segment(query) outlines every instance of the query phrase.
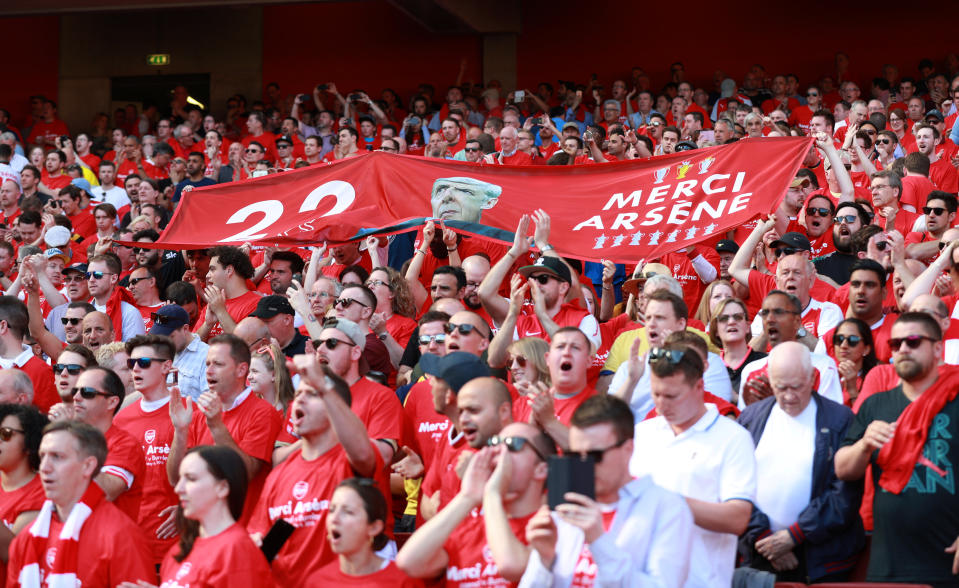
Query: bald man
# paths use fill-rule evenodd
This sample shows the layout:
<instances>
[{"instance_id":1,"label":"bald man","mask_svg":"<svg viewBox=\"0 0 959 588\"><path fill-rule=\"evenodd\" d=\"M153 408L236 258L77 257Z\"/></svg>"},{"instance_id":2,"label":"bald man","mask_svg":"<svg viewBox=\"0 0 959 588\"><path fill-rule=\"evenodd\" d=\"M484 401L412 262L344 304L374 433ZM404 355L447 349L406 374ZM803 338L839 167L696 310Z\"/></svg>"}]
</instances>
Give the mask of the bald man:
<instances>
[{"instance_id":1,"label":"bald man","mask_svg":"<svg viewBox=\"0 0 959 588\"><path fill-rule=\"evenodd\" d=\"M88 313L83 319L82 326L82 335L83 345L94 352L102 345L112 342L114 339L114 331L112 322L107 314L97 311Z\"/></svg>"},{"instance_id":2,"label":"bald man","mask_svg":"<svg viewBox=\"0 0 959 588\"><path fill-rule=\"evenodd\" d=\"M265 322L258 318L254 317L246 317L237 324L234 330L234 334L246 342L250 349L255 350L270 343L270 332L268 327Z\"/></svg>"},{"instance_id":3,"label":"bald man","mask_svg":"<svg viewBox=\"0 0 959 588\"><path fill-rule=\"evenodd\" d=\"M909 312L923 312L933 317L940 325L943 335L943 363L954 365L959 364L959 335L956 330L951 327L953 323L959 323L950 317L949 310L943 299L933 294L922 294L917 297L908 308Z\"/></svg>"},{"instance_id":4,"label":"bald man","mask_svg":"<svg viewBox=\"0 0 959 588\"><path fill-rule=\"evenodd\" d=\"M481 315L488 322L490 322L488 316L483 309L477 290L479 285L490 271L491 265L489 260L482 256L474 255L468 257L462 261L461 267L466 275L466 287L464 291L463 302L468 309Z\"/></svg>"},{"instance_id":5,"label":"bald man","mask_svg":"<svg viewBox=\"0 0 959 588\"><path fill-rule=\"evenodd\" d=\"M739 423L751 433L754 442L757 471L757 488L755 504L747 531L740 539L740 553L750 553L751 567L775 573L778 581L844 581L855 564L855 556L864 544L864 532L857 512L862 496L854 484L846 484L837 479L833 459L853 418L849 408L820 396L814 389L816 374L808 348L799 342L791 341L778 344L769 354L768 371L773 395L748 406L739 418Z\"/></svg>"},{"instance_id":6,"label":"bald man","mask_svg":"<svg viewBox=\"0 0 959 588\"><path fill-rule=\"evenodd\" d=\"M505 126L500 132L499 136L501 148L500 152L487 155L484 158L487 163L502 165L532 165L532 158L529 153L518 150L518 133L517 129L511 126Z\"/></svg>"}]
</instances>

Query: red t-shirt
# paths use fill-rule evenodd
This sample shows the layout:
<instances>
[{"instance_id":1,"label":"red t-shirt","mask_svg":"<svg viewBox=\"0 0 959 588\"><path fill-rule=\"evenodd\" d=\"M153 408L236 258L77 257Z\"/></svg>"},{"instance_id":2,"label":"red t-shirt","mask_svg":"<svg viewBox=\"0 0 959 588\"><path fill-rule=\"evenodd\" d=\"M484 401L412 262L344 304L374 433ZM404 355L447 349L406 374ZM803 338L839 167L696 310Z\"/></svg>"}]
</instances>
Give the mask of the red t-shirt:
<instances>
[{"instance_id":1,"label":"red t-shirt","mask_svg":"<svg viewBox=\"0 0 959 588\"><path fill-rule=\"evenodd\" d=\"M835 247L831 230L828 230L816 239L811 240L811 258L815 259L823 257L835 251Z\"/></svg>"},{"instance_id":2,"label":"red t-shirt","mask_svg":"<svg viewBox=\"0 0 959 588\"><path fill-rule=\"evenodd\" d=\"M788 120L790 126L797 126L802 130L804 134L808 134L810 130L810 125L813 112L808 105L800 105L791 110L791 114Z\"/></svg>"},{"instance_id":3,"label":"red t-shirt","mask_svg":"<svg viewBox=\"0 0 959 588\"><path fill-rule=\"evenodd\" d=\"M405 399L404 408L405 415L412 425L416 449L422 460L426 471L430 470L440 443L445 442L451 425L450 420L444 415L437 413L435 409L429 381L424 379L411 387Z\"/></svg>"},{"instance_id":4,"label":"red t-shirt","mask_svg":"<svg viewBox=\"0 0 959 588\"><path fill-rule=\"evenodd\" d=\"M143 319L145 332L149 333L153 325L152 314L156 312L159 308L163 306L162 302L154 306L141 306L137 305L136 307Z\"/></svg>"},{"instance_id":5,"label":"red t-shirt","mask_svg":"<svg viewBox=\"0 0 959 588\"><path fill-rule=\"evenodd\" d=\"M53 405L61 401L57 392L52 367L30 353L27 360L21 365L19 361L27 354L21 354L16 360L0 362L0 367L8 368L13 367L26 373L32 381L34 390L33 403L45 415Z\"/></svg>"},{"instance_id":6,"label":"red t-shirt","mask_svg":"<svg viewBox=\"0 0 959 588\"><path fill-rule=\"evenodd\" d=\"M768 293L776 288L775 276L768 274L764 274L758 271L752 270L749 273L749 297L745 300L750 317L754 316L761 307L762 302ZM822 301L832 301L834 290L831 285L817 279L810 291L811 299ZM819 336L817 327L820 313L819 309L808 308L802 318L804 328L815 336Z\"/></svg>"},{"instance_id":7,"label":"red t-shirt","mask_svg":"<svg viewBox=\"0 0 959 588\"><path fill-rule=\"evenodd\" d=\"M532 157L528 153L517 150L513 155L506 157L502 157L502 165L513 165L517 166L522 165L533 165ZM495 164L501 164L498 157L493 159Z\"/></svg>"},{"instance_id":8,"label":"red t-shirt","mask_svg":"<svg viewBox=\"0 0 959 588\"><path fill-rule=\"evenodd\" d=\"M274 469L268 477L248 528L250 532L266 533L279 517L297 527L272 562L273 577L278 586L309 586L304 581L307 576L337 558L326 541L325 518L335 489L342 480L357 476L342 446L338 444L312 462L303 459L301 450L296 451ZM375 447L377 479L386 478L379 452Z\"/></svg>"},{"instance_id":9,"label":"red t-shirt","mask_svg":"<svg viewBox=\"0 0 959 588\"><path fill-rule=\"evenodd\" d=\"M574 568L574 574L570 584L570 588L592 588L595 583L597 572L597 566L589 548L588 543L584 542L576 564ZM614 520L617 511L613 510L608 512L602 512L604 531L609 531Z\"/></svg>"},{"instance_id":10,"label":"red t-shirt","mask_svg":"<svg viewBox=\"0 0 959 588\"><path fill-rule=\"evenodd\" d=\"M417 327L416 321L407 317L397 314L393 314L386 322L386 328L390 335L400 346L405 348L408 342L410 337Z\"/></svg>"},{"instance_id":11,"label":"red t-shirt","mask_svg":"<svg viewBox=\"0 0 959 588\"><path fill-rule=\"evenodd\" d=\"M538 317L534 314L524 314L517 317L516 326L516 332L520 338L529 337L537 337L549 342L550 340ZM555 316L551 317L558 327L565 327L569 326L578 328L581 322L585 317L590 315L589 312L574 305L569 303L563 303ZM599 333L588 333L589 336L597 336Z\"/></svg>"},{"instance_id":12,"label":"red t-shirt","mask_svg":"<svg viewBox=\"0 0 959 588\"><path fill-rule=\"evenodd\" d=\"M432 467L427 470L421 487L423 495L431 497L439 491L439 509L443 508L456 494L459 490L460 480L456 473L455 469L462 453L473 453L474 451L466 442L462 435L458 434L451 442L449 429L443 436L435 449Z\"/></svg>"},{"instance_id":13,"label":"red t-shirt","mask_svg":"<svg viewBox=\"0 0 959 588\"><path fill-rule=\"evenodd\" d=\"M165 588L216 588L228 586L242 586L252 588L272 588L274 585L270 567L261 551L253 542L242 526L235 523L217 535L197 538L189 555L181 562L177 562L173 557L181 551L179 545L173 546L165 557L160 570L161 586Z\"/></svg>"},{"instance_id":14,"label":"red t-shirt","mask_svg":"<svg viewBox=\"0 0 959 588\"><path fill-rule=\"evenodd\" d=\"M254 311L261 296L262 295L254 291L250 290L236 297L232 298L226 300L225 305L229 316L237 323ZM209 337L211 338L224 332L222 326L218 320L210 330ZM208 308L204 308L197 321L194 332L199 331L205 321L206 315Z\"/></svg>"},{"instance_id":15,"label":"red t-shirt","mask_svg":"<svg viewBox=\"0 0 959 588\"><path fill-rule=\"evenodd\" d=\"M925 206L927 197L930 192L937 189L935 185L926 176L911 175L907 175L901 179L903 187L900 199L900 205L911 205L914 209L916 213L920 212L923 206Z\"/></svg>"},{"instance_id":16,"label":"red t-shirt","mask_svg":"<svg viewBox=\"0 0 959 588\"><path fill-rule=\"evenodd\" d=\"M385 439L402 440L405 417L402 406L393 390L361 376L358 381L351 386L351 409L363 422L371 439Z\"/></svg>"},{"instance_id":17,"label":"red t-shirt","mask_svg":"<svg viewBox=\"0 0 959 588\"><path fill-rule=\"evenodd\" d=\"M67 174L62 172L56 176L50 176L45 167L41 172L41 179L42 183L55 192L57 192L61 189L71 184L73 178Z\"/></svg>"},{"instance_id":18,"label":"red t-shirt","mask_svg":"<svg viewBox=\"0 0 959 588\"><path fill-rule=\"evenodd\" d=\"M152 583L156 581L156 574L143 532L112 503L102 500L83 523L77 546L76 570L78 585L89 586L111 587L127 581L135 584L139 579ZM19 574L24 566L33 563L39 563L41 577L49 574L52 567L56 562L56 551L42 550L48 557L41 557L39 562L25 561L29 556L27 547L31 538L29 532L21 532L10 545L7 578L8 586L17 586ZM48 545L57 542L64 524L53 509L48 535Z\"/></svg>"},{"instance_id":19,"label":"red t-shirt","mask_svg":"<svg viewBox=\"0 0 959 588\"><path fill-rule=\"evenodd\" d=\"M255 396L251 393L237 406L222 413L223 424L238 447L249 456L263 462L257 474L250 482L248 489L241 523L248 521L262 489L270 468L274 443L282 424L281 417L274 407L264 400ZM214 440L212 434L207 426L205 417L201 411L195 409L189 431L188 448L200 445L214 445Z\"/></svg>"},{"instance_id":20,"label":"red t-shirt","mask_svg":"<svg viewBox=\"0 0 959 588\"><path fill-rule=\"evenodd\" d=\"M74 234L80 235L84 239L96 234L97 230L94 217L91 208L81 210L76 214L68 217L72 224Z\"/></svg>"},{"instance_id":21,"label":"red t-shirt","mask_svg":"<svg viewBox=\"0 0 959 588\"><path fill-rule=\"evenodd\" d=\"M573 414L578 407L587 399L597 393L595 389L588 386L580 392L568 398L563 398L553 397L555 417L562 423L568 427ZM513 404L513 420L516 422L529 422L531 411L530 405L526 398L519 398Z\"/></svg>"},{"instance_id":22,"label":"red t-shirt","mask_svg":"<svg viewBox=\"0 0 959 588\"><path fill-rule=\"evenodd\" d=\"M39 144L43 139L58 136L70 135L67 125L61 119L55 119L51 122L41 121L35 123L27 140L31 144ZM47 149L52 149L52 143L43 145Z\"/></svg>"},{"instance_id":23,"label":"red t-shirt","mask_svg":"<svg viewBox=\"0 0 959 588\"><path fill-rule=\"evenodd\" d=\"M371 574L356 576L343 573L340 569L339 561L333 561L307 578L303 586L359 586L373 588L418 588L424 586L423 581L409 577L396 566L395 562L390 561L386 567Z\"/></svg>"},{"instance_id":24,"label":"red t-shirt","mask_svg":"<svg viewBox=\"0 0 959 588\"><path fill-rule=\"evenodd\" d=\"M156 530L165 519L158 515L164 509L178 504L178 499L169 482L166 470L166 465L173 440L174 430L169 416L168 403L151 412L144 412L141 399L133 404L121 410L114 418L114 426L123 429L140 442L140 449L145 461L145 472L141 477L143 482L139 514L137 520L139 526L146 532L153 556L154 563L160 563L170 547L177 541L176 537L163 540L157 538Z\"/></svg>"},{"instance_id":25,"label":"red t-shirt","mask_svg":"<svg viewBox=\"0 0 959 588\"><path fill-rule=\"evenodd\" d=\"M782 101L773 97L764 101L761 106L763 112L768 115L778 108L782 106ZM793 112L802 107L802 106L797 99L791 97L787 97L786 100L788 111ZM808 107L806 107L807 111Z\"/></svg>"},{"instance_id":26,"label":"red t-shirt","mask_svg":"<svg viewBox=\"0 0 959 588\"><path fill-rule=\"evenodd\" d=\"M478 509L474 509L455 529L444 544L449 560L446 570L446 587L451 588L471 588L476 586L493 587L505 587L515 585L500 576L489 552L489 547L487 543L483 516ZM526 544L525 527L534 513L528 515L509 519L510 527L517 539Z\"/></svg>"},{"instance_id":27,"label":"red t-shirt","mask_svg":"<svg viewBox=\"0 0 959 588\"><path fill-rule=\"evenodd\" d=\"M92 170L96 173L98 172L99 165L102 159L96 155L92 153L88 153L87 155L79 156L82 161Z\"/></svg>"},{"instance_id":28,"label":"red t-shirt","mask_svg":"<svg viewBox=\"0 0 959 588\"><path fill-rule=\"evenodd\" d=\"M116 476L127 483L128 489L123 492L114 500L114 504L132 520L137 521L141 503L145 470L145 460L140 443L129 433L116 425L112 425L105 434L108 448L108 455L101 471ZM132 483L128 476L132 474L133 478ZM118 472L119 468L126 472Z\"/></svg>"},{"instance_id":29,"label":"red t-shirt","mask_svg":"<svg viewBox=\"0 0 959 588\"><path fill-rule=\"evenodd\" d=\"M948 158L941 158L930 164L929 175L929 179L935 184L938 189L948 192L954 195L959 191L959 175Z\"/></svg>"},{"instance_id":30,"label":"red t-shirt","mask_svg":"<svg viewBox=\"0 0 959 588\"><path fill-rule=\"evenodd\" d=\"M699 302L706 285L695 270L691 259L684 253L668 253L659 260L671 270L672 277L678 281L683 289L683 297L688 309L698 309ZM717 271L718 277L719 256L716 250L699 246L694 246L697 254L701 254Z\"/></svg>"},{"instance_id":31,"label":"red t-shirt","mask_svg":"<svg viewBox=\"0 0 959 588\"><path fill-rule=\"evenodd\" d=\"M916 231L906 234L904 242L906 246L934 241L937 241L931 234L926 231L920 232L914 232ZM919 258L919 261L927 265L929 264L937 258L939 253L937 252L926 258Z\"/></svg>"},{"instance_id":32,"label":"red t-shirt","mask_svg":"<svg viewBox=\"0 0 959 588\"><path fill-rule=\"evenodd\" d=\"M265 132L256 136L249 135L243 138L241 142L245 148L249 147L250 143L255 141L262 145L265 151L265 159L275 162L277 158L277 154L275 148L276 134Z\"/></svg>"},{"instance_id":33,"label":"red t-shirt","mask_svg":"<svg viewBox=\"0 0 959 588\"><path fill-rule=\"evenodd\" d=\"M0 516L4 525L10 530L18 517L24 512L39 511L46 499L39 475L35 475L26 485L10 492L3 491L0 487ZM0 561L0 587L5 585L7 571L5 562Z\"/></svg>"}]
</instances>

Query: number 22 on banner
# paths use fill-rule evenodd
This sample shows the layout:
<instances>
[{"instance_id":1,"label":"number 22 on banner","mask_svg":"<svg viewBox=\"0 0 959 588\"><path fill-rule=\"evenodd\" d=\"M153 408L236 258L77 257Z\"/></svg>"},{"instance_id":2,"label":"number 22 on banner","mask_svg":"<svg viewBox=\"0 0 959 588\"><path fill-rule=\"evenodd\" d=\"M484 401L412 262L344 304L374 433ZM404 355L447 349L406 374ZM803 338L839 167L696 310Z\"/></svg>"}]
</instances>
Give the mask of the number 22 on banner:
<instances>
[{"instance_id":1,"label":"number 22 on banner","mask_svg":"<svg viewBox=\"0 0 959 588\"><path fill-rule=\"evenodd\" d=\"M243 207L232 214L225 224L236 224L245 222L250 216L259 213L264 215L262 219L240 232L220 240L220 242L241 241L251 241L265 237L268 233L260 232L274 224L284 215L284 204L279 200L272 199L255 202ZM355 201L355 189L349 182L334 180L325 183L316 188L307 195L300 207L298 213L314 211L327 196L333 196L337 199L335 205L328 211L317 218L339 214L348 209Z\"/></svg>"}]
</instances>

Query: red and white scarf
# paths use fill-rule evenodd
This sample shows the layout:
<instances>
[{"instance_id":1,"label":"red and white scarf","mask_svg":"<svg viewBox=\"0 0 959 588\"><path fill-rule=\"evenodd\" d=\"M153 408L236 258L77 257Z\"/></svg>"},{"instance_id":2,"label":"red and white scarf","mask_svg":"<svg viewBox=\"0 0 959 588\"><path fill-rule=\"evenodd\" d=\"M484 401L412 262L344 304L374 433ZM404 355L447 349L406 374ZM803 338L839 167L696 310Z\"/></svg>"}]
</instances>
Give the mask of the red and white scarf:
<instances>
[{"instance_id":1,"label":"red and white scarf","mask_svg":"<svg viewBox=\"0 0 959 588\"><path fill-rule=\"evenodd\" d=\"M50 538L49 534L54 505L52 501L46 500L37 518L29 529L24 564L19 573L18 584L24 588L39 588L44 585L53 588L74 588L80 584L77 575L79 537L85 522L104 497L103 491L92 481L81 499L72 509L57 538ZM45 577L44 570L49 570Z\"/></svg>"}]
</instances>

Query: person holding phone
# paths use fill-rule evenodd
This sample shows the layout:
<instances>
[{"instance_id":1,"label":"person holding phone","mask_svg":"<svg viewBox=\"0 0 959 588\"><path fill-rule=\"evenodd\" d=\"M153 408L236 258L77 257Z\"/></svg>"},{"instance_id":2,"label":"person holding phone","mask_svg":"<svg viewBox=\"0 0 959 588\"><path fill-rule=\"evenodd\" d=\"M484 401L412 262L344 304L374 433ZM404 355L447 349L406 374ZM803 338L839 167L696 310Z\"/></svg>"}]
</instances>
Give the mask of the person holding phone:
<instances>
[{"instance_id":1,"label":"person holding phone","mask_svg":"<svg viewBox=\"0 0 959 588\"><path fill-rule=\"evenodd\" d=\"M682 497L655 484L649 476L633 478L628 468L633 452L634 417L628 404L614 396L604 394L589 397L573 412L569 437L568 459L587 461L594 469L594 498L571 492L565 494L566 501L552 513L543 505L526 526L526 536L532 550L520 587L607 585L621 585L629 582L644 586L682 586L686 580L692 546L693 516Z\"/></svg>"}]
</instances>

